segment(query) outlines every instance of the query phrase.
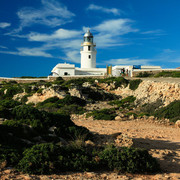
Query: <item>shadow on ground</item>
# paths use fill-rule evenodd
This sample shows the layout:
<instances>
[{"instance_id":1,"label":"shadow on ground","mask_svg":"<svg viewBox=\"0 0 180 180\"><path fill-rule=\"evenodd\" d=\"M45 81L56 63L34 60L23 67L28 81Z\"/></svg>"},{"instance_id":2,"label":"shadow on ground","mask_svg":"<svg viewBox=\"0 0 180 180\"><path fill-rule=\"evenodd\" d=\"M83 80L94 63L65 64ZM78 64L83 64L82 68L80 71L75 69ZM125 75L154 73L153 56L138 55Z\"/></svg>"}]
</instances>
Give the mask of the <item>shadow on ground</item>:
<instances>
[{"instance_id":1,"label":"shadow on ground","mask_svg":"<svg viewBox=\"0 0 180 180\"><path fill-rule=\"evenodd\" d=\"M155 140L139 138L134 138L133 141L133 147L143 148L149 150L150 154L152 154L153 157L157 158L157 159L160 164L161 168L163 172L174 173L180 173L180 143L176 142L172 142L163 140Z\"/></svg>"}]
</instances>

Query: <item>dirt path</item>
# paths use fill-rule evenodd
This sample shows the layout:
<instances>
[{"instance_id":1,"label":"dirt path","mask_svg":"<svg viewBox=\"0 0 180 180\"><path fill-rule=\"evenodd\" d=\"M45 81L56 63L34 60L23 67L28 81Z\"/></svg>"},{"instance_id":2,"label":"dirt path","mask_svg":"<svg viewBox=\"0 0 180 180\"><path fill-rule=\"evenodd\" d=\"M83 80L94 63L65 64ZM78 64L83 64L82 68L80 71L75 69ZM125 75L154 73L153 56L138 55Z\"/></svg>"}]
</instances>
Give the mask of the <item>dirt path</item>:
<instances>
[{"instance_id":1,"label":"dirt path","mask_svg":"<svg viewBox=\"0 0 180 180\"><path fill-rule=\"evenodd\" d=\"M161 166L163 173L159 175L157 179L162 178L165 178L165 175L171 179L180 179L180 129L176 128L172 126L168 126L152 123L145 120L117 121L92 120L84 120L78 119L73 121L78 125L83 126L87 128L91 131L96 133L109 135L115 133L121 132L128 135L129 137L133 138L134 144L135 147L139 147L148 149L152 156L157 158ZM157 175L150 177L151 176L146 177L148 178L156 179Z\"/></svg>"}]
</instances>

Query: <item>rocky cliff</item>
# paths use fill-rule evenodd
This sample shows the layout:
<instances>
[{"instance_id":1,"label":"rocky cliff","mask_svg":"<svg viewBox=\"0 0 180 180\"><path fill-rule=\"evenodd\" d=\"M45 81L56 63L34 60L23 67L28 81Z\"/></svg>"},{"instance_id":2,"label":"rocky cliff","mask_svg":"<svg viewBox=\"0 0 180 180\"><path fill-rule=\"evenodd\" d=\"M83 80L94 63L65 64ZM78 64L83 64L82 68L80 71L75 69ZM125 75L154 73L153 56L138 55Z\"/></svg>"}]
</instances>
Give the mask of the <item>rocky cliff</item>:
<instances>
[{"instance_id":1,"label":"rocky cliff","mask_svg":"<svg viewBox=\"0 0 180 180\"><path fill-rule=\"evenodd\" d=\"M120 95L123 97L131 96L135 96L136 98L136 103L142 104L149 103L153 103L157 101L157 100L161 100L163 104L163 106L165 106L169 104L175 100L180 100L180 82L175 82L177 83L171 82L158 82L150 80L143 80L139 85L137 89L133 91L134 90L129 89L129 86L125 87L127 88L122 87L118 87L114 92L116 93L114 94Z\"/></svg>"}]
</instances>

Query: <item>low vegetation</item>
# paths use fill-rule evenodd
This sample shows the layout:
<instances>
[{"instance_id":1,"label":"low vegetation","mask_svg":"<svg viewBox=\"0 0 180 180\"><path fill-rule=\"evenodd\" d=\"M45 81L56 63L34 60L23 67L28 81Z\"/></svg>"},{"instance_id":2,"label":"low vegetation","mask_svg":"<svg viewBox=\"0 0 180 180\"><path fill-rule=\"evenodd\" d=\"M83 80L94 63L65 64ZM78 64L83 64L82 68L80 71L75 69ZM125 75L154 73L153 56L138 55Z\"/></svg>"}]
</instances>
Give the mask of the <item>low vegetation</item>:
<instances>
[{"instance_id":1,"label":"low vegetation","mask_svg":"<svg viewBox=\"0 0 180 180\"><path fill-rule=\"evenodd\" d=\"M137 80L131 80L129 84L129 88L132 90L136 90L141 82L143 81L139 79L135 79Z\"/></svg>"},{"instance_id":2,"label":"low vegetation","mask_svg":"<svg viewBox=\"0 0 180 180\"><path fill-rule=\"evenodd\" d=\"M117 115L115 109L102 109L100 110L95 110L91 112L86 115L87 118L91 116L95 119L98 120L114 120Z\"/></svg>"},{"instance_id":3,"label":"low vegetation","mask_svg":"<svg viewBox=\"0 0 180 180\"><path fill-rule=\"evenodd\" d=\"M161 72L160 72L156 74L155 74L148 72L141 72L135 77L168 77L179 78L180 76L180 71L163 71Z\"/></svg>"},{"instance_id":4,"label":"low vegetation","mask_svg":"<svg viewBox=\"0 0 180 180\"><path fill-rule=\"evenodd\" d=\"M122 86L127 87L129 83L130 89L135 90L141 82L140 80L129 81L121 77L112 77L105 79L98 79L98 83L95 83L94 79L89 78L77 79L66 81L59 77L53 82L49 82L41 81L33 83L18 84L14 81L8 83L4 82L0 84L0 118L6 119L0 126L0 164L4 162L9 166L15 167L16 169L25 173L34 174L48 174L57 173L65 171L87 171L108 170L122 173L126 172L131 173L135 173L156 172L160 170L158 163L146 150L122 147L118 148L112 145L107 146L103 145L94 146L86 145L85 141L88 140L94 141L94 135L87 129L83 127L75 125L70 118L70 114L82 114L86 112L85 107L88 102L93 103L97 101L110 101L109 104L118 106L116 108L96 110L87 113L87 117L91 116L95 119L100 120L114 120L117 115L116 113L121 110L127 110L125 116L129 116L133 115L137 118L138 114L128 111L134 107L134 102L136 98L132 96L119 100L120 97L104 91L99 86L100 83L114 84L115 88ZM28 97L36 93L42 93L47 86L58 90L62 90L66 92L66 96L62 99L55 97L51 97L36 105L32 104L26 104ZM77 86L81 87L82 93L87 96L86 100L68 94L68 89ZM23 92L24 96L22 98L15 100L12 99L14 95ZM92 86L84 86L85 81ZM173 105L174 109L178 108L178 105ZM167 116L166 112L163 117ZM158 110L156 112L158 117Z\"/></svg>"},{"instance_id":5,"label":"low vegetation","mask_svg":"<svg viewBox=\"0 0 180 180\"><path fill-rule=\"evenodd\" d=\"M129 82L129 81L122 77L108 77L110 78L103 79L99 79L98 82L101 83L107 83L109 86L112 82L114 84L115 88L115 89L122 86L123 84L124 87L128 87L127 86Z\"/></svg>"},{"instance_id":6,"label":"low vegetation","mask_svg":"<svg viewBox=\"0 0 180 180\"><path fill-rule=\"evenodd\" d=\"M165 107L163 107L159 109L157 109L154 113L155 116L159 118L167 118L171 120L173 122L175 122L180 119L180 100L175 100L177 101L174 101Z\"/></svg>"},{"instance_id":7,"label":"low vegetation","mask_svg":"<svg viewBox=\"0 0 180 180\"><path fill-rule=\"evenodd\" d=\"M153 74L145 71L146 72L141 72L135 77L153 77Z\"/></svg>"},{"instance_id":8,"label":"low vegetation","mask_svg":"<svg viewBox=\"0 0 180 180\"><path fill-rule=\"evenodd\" d=\"M155 75L154 77L172 77L176 78L180 77L180 71L165 71L161 72Z\"/></svg>"},{"instance_id":9,"label":"low vegetation","mask_svg":"<svg viewBox=\"0 0 180 180\"><path fill-rule=\"evenodd\" d=\"M108 103L111 105L117 105L118 108L125 108L129 109L133 107L134 105L134 101L137 99L133 96L129 96L121 100L117 100L111 101Z\"/></svg>"}]
</instances>

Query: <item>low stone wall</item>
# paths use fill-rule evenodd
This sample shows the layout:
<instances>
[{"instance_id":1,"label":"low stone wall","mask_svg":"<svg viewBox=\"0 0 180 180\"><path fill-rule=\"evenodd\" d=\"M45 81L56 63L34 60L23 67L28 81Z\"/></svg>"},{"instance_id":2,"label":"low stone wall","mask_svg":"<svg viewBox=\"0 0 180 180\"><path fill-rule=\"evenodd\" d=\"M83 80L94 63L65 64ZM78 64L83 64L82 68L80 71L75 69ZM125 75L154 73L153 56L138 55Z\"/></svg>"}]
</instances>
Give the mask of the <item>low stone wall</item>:
<instances>
[{"instance_id":1,"label":"low stone wall","mask_svg":"<svg viewBox=\"0 0 180 180\"><path fill-rule=\"evenodd\" d=\"M5 81L7 82L12 81L16 81L18 83L30 83L34 82L43 81L51 82L57 79L58 77L49 76L46 78L36 78L32 79L34 78L29 79L21 78L10 78L0 77L0 82ZM85 75L87 76L63 76L62 78L66 81L73 79L86 78L101 79L107 78L107 76L91 76Z\"/></svg>"}]
</instances>

